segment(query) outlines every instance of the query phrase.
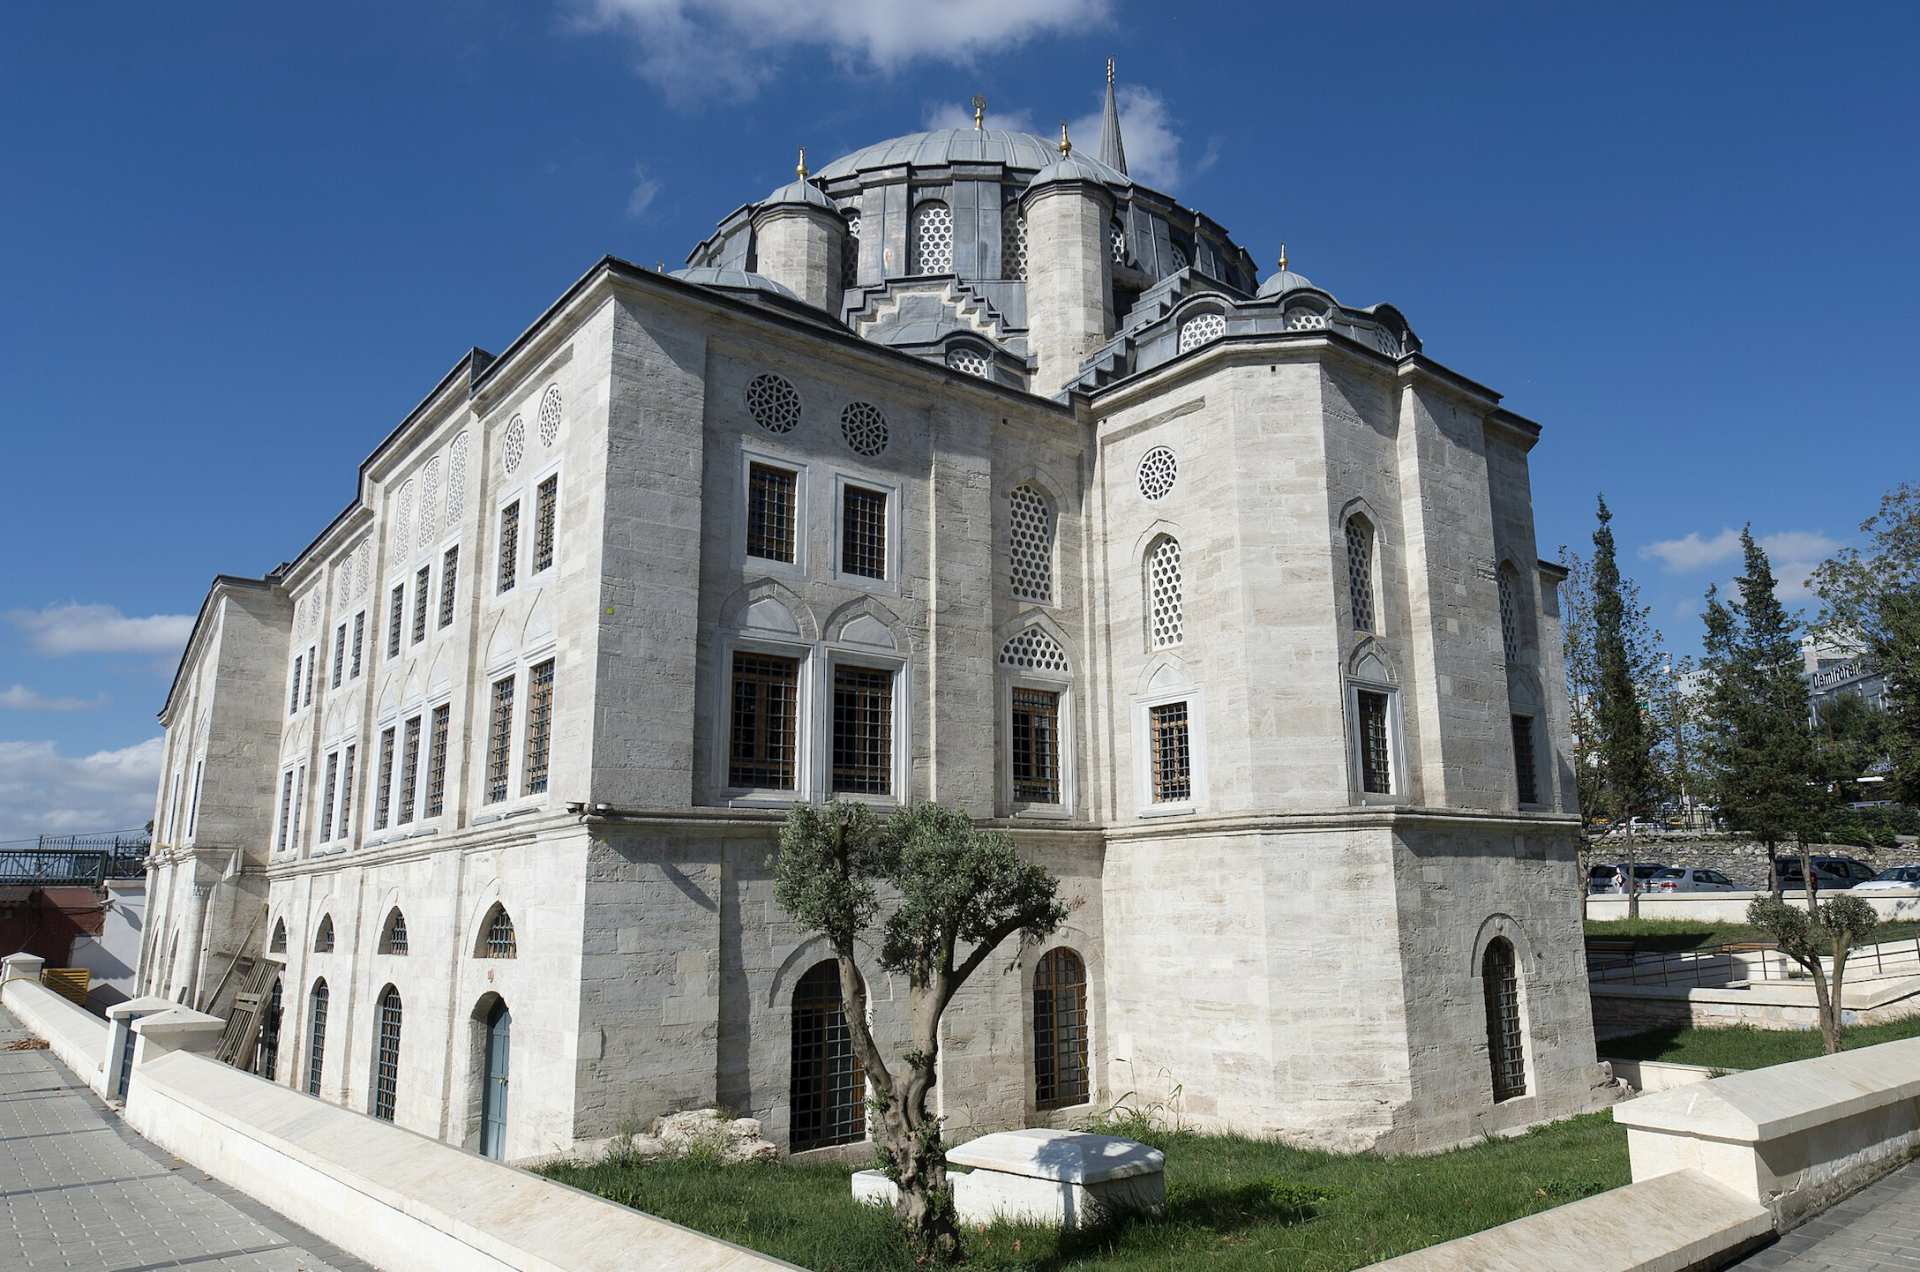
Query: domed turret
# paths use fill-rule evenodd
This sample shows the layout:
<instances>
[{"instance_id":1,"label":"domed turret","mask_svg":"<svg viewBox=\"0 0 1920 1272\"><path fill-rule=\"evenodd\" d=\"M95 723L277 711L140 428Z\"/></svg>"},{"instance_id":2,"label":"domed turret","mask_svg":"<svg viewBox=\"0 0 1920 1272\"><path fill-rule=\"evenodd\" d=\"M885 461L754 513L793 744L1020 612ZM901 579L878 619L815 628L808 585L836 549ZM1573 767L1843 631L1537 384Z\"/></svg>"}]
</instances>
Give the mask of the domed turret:
<instances>
[{"instance_id":1,"label":"domed turret","mask_svg":"<svg viewBox=\"0 0 1920 1272\"><path fill-rule=\"evenodd\" d=\"M785 285L802 300L823 309L837 312L847 236L846 221L837 206L810 180L802 146L796 170L796 180L772 192L753 212L754 264L758 273Z\"/></svg>"},{"instance_id":2,"label":"domed turret","mask_svg":"<svg viewBox=\"0 0 1920 1272\"><path fill-rule=\"evenodd\" d=\"M1278 271L1262 282L1257 294L1261 299L1281 296L1295 290L1308 289L1320 290L1307 278L1289 270L1285 245L1283 241L1278 262Z\"/></svg>"},{"instance_id":3,"label":"domed turret","mask_svg":"<svg viewBox=\"0 0 1920 1272\"><path fill-rule=\"evenodd\" d=\"M1075 154L1063 121L1058 158L1037 174L1018 204L1026 226L1030 265L1027 283L1029 350L1039 362L1032 388L1042 395L1053 395L1076 378L1082 361L1112 337L1114 326L1113 285L1114 256L1109 235L1116 200L1097 163Z\"/></svg>"}]
</instances>

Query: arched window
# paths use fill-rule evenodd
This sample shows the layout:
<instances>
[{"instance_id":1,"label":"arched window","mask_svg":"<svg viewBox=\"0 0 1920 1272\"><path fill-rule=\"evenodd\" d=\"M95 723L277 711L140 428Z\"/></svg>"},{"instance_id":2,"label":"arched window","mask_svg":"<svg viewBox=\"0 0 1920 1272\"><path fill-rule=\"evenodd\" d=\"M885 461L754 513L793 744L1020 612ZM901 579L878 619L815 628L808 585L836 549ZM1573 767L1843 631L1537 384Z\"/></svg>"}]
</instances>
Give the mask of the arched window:
<instances>
[{"instance_id":1,"label":"arched window","mask_svg":"<svg viewBox=\"0 0 1920 1272\"><path fill-rule=\"evenodd\" d=\"M405 919L401 911L396 907L390 914L383 931L378 951L383 954L405 956L408 952L408 939Z\"/></svg>"},{"instance_id":2,"label":"arched window","mask_svg":"<svg viewBox=\"0 0 1920 1272\"><path fill-rule=\"evenodd\" d=\"M1120 220L1115 219L1110 222L1109 231L1110 246L1113 264L1125 266L1128 262L1128 243L1126 231Z\"/></svg>"},{"instance_id":3,"label":"arched window","mask_svg":"<svg viewBox=\"0 0 1920 1272\"><path fill-rule=\"evenodd\" d=\"M838 962L830 960L816 965L801 978L794 991L791 1026L790 1149L796 1151L861 1141L865 1137L864 1110L865 1091L864 1072L854 1055L842 1004Z\"/></svg>"},{"instance_id":4,"label":"arched window","mask_svg":"<svg viewBox=\"0 0 1920 1272\"><path fill-rule=\"evenodd\" d=\"M1033 1035L1036 1109L1051 1109L1086 1103L1090 1096L1087 1036L1086 973L1082 959L1071 949L1057 948L1042 956L1036 968L1033 986Z\"/></svg>"},{"instance_id":5,"label":"arched window","mask_svg":"<svg viewBox=\"0 0 1920 1272\"><path fill-rule=\"evenodd\" d=\"M1355 631L1370 632L1375 631L1375 598L1373 576L1373 557L1374 533L1371 524L1362 516L1355 514L1348 518L1345 528L1345 538L1352 619Z\"/></svg>"},{"instance_id":6,"label":"arched window","mask_svg":"<svg viewBox=\"0 0 1920 1272\"><path fill-rule=\"evenodd\" d=\"M1016 598L1046 604L1053 601L1054 518L1052 509L1044 495L1030 485L1023 484L1014 488L1010 497L1010 547L1012 592Z\"/></svg>"},{"instance_id":7,"label":"arched window","mask_svg":"<svg viewBox=\"0 0 1920 1272\"><path fill-rule=\"evenodd\" d=\"M928 200L917 205L913 211L909 238L912 254L910 274L947 274L953 272L954 252L954 220L952 211L948 204L937 200Z\"/></svg>"},{"instance_id":8,"label":"arched window","mask_svg":"<svg viewBox=\"0 0 1920 1272\"><path fill-rule=\"evenodd\" d=\"M1506 663L1510 666L1517 662L1521 646L1516 607L1517 575L1511 564L1502 563L1497 573L1499 610L1503 651Z\"/></svg>"},{"instance_id":9,"label":"arched window","mask_svg":"<svg viewBox=\"0 0 1920 1272\"><path fill-rule=\"evenodd\" d=\"M323 978L316 980L310 994L310 1010L309 1065L306 1090L308 1094L318 1096L321 1089L329 996L328 983Z\"/></svg>"},{"instance_id":10,"label":"arched window","mask_svg":"<svg viewBox=\"0 0 1920 1272\"><path fill-rule=\"evenodd\" d=\"M955 345L946 354L945 363L950 369L979 378L991 378L992 363L988 354L977 347L969 344Z\"/></svg>"},{"instance_id":11,"label":"arched window","mask_svg":"<svg viewBox=\"0 0 1920 1272\"><path fill-rule=\"evenodd\" d=\"M1217 312L1208 312L1196 315L1182 323L1179 331L1178 352L1183 354L1219 339L1226 333L1226 316Z\"/></svg>"},{"instance_id":12,"label":"arched window","mask_svg":"<svg viewBox=\"0 0 1920 1272\"><path fill-rule=\"evenodd\" d=\"M287 949L287 935L284 920L280 919L276 921L268 947L268 953L285 953Z\"/></svg>"},{"instance_id":13,"label":"arched window","mask_svg":"<svg viewBox=\"0 0 1920 1272\"><path fill-rule=\"evenodd\" d=\"M335 932L334 925L330 915L323 915L316 932L314 947L314 953L330 953L334 951Z\"/></svg>"},{"instance_id":14,"label":"arched window","mask_svg":"<svg viewBox=\"0 0 1920 1272\"><path fill-rule=\"evenodd\" d=\"M510 916L503 906L495 903L484 926L479 950L477 956L482 958L511 959L517 957L517 946L515 930Z\"/></svg>"},{"instance_id":15,"label":"arched window","mask_svg":"<svg viewBox=\"0 0 1920 1272\"><path fill-rule=\"evenodd\" d=\"M1514 947L1505 939L1496 936L1487 946L1482 961L1482 977L1494 1101L1499 1102L1526 1094L1525 1066L1520 1024L1518 980Z\"/></svg>"},{"instance_id":16,"label":"arched window","mask_svg":"<svg viewBox=\"0 0 1920 1272\"><path fill-rule=\"evenodd\" d=\"M1161 535L1150 544L1146 558L1146 586L1151 648L1158 649L1179 645L1183 637L1184 626L1180 543L1171 536Z\"/></svg>"},{"instance_id":17,"label":"arched window","mask_svg":"<svg viewBox=\"0 0 1920 1272\"><path fill-rule=\"evenodd\" d=\"M383 1120L393 1121L395 1115L402 1018L402 999L396 987L388 985L381 994L377 1003L372 1115Z\"/></svg>"}]
</instances>

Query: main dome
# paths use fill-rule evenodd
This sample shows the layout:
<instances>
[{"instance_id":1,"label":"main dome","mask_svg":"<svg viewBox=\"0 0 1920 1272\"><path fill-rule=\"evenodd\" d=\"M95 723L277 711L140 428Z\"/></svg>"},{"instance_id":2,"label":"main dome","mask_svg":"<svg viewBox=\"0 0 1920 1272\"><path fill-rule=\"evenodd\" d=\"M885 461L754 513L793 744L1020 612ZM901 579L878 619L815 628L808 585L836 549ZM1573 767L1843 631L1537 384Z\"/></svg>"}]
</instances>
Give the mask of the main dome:
<instances>
[{"instance_id":1,"label":"main dome","mask_svg":"<svg viewBox=\"0 0 1920 1272\"><path fill-rule=\"evenodd\" d=\"M827 182L873 170L900 167L931 168L960 163L998 164L1010 169L1036 172L1060 158L1057 143L1035 135L999 129L978 129L969 127L926 131L904 135L869 145L830 162L812 174L816 181ZM1078 149L1074 153L1099 172L1103 180L1121 188L1132 184L1131 178Z\"/></svg>"}]
</instances>

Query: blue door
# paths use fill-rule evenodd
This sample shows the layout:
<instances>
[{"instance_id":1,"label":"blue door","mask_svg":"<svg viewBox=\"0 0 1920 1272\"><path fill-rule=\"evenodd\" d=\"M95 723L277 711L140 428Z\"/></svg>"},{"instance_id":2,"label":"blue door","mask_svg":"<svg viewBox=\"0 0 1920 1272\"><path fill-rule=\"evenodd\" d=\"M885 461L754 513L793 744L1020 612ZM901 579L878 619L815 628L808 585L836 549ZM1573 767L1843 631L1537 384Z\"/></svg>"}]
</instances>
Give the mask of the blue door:
<instances>
[{"instance_id":1,"label":"blue door","mask_svg":"<svg viewBox=\"0 0 1920 1272\"><path fill-rule=\"evenodd\" d=\"M503 1160L506 1134L509 1076L511 1015L504 1002L496 1002L487 1017L482 1097L481 1153L491 1158Z\"/></svg>"}]
</instances>

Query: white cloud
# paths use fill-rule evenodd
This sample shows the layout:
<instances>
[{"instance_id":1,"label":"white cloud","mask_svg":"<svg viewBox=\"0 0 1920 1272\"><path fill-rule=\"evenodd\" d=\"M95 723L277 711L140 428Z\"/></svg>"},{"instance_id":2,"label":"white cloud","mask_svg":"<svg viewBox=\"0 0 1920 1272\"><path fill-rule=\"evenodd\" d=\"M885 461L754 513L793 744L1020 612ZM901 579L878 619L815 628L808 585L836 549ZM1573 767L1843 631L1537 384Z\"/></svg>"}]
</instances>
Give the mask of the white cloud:
<instances>
[{"instance_id":1,"label":"white cloud","mask_svg":"<svg viewBox=\"0 0 1920 1272\"><path fill-rule=\"evenodd\" d=\"M61 755L54 742L0 742L0 841L28 839L40 834L73 834L137 828L153 817L163 752L163 737L156 736L133 746L76 758Z\"/></svg>"},{"instance_id":2,"label":"white cloud","mask_svg":"<svg viewBox=\"0 0 1920 1272\"><path fill-rule=\"evenodd\" d=\"M848 69L871 68L890 74L921 58L964 63L981 53L1013 47L1029 39L1057 31L1083 32L1107 18L1111 0L656 0L569 0L577 25L587 30L619 30L632 38L639 47L638 72L676 98L695 99L718 93L745 98L778 73L784 56L805 49L822 49Z\"/></svg>"},{"instance_id":3,"label":"white cloud","mask_svg":"<svg viewBox=\"0 0 1920 1272\"><path fill-rule=\"evenodd\" d=\"M88 709L105 703L107 697L103 694L93 700L70 697L48 697L17 683L4 690L0 690L0 709L28 711L67 711Z\"/></svg>"},{"instance_id":4,"label":"white cloud","mask_svg":"<svg viewBox=\"0 0 1920 1272\"><path fill-rule=\"evenodd\" d=\"M1842 542L1819 532L1785 531L1758 537L1758 543L1766 553L1776 578L1776 595L1785 602L1808 600L1812 594L1807 580L1816 567L1843 546ZM1739 558L1741 551L1739 531L1724 527L1718 534L1705 540L1695 531L1683 538L1647 544L1638 551L1642 559L1660 559L1667 573L1685 574ZM1737 595L1737 584L1722 586L1723 595Z\"/></svg>"},{"instance_id":5,"label":"white cloud","mask_svg":"<svg viewBox=\"0 0 1920 1272\"><path fill-rule=\"evenodd\" d=\"M636 164L633 171L635 185L629 197L626 210L629 218L636 220L643 217L660 192L662 183L658 180L647 176L644 166Z\"/></svg>"},{"instance_id":6,"label":"white cloud","mask_svg":"<svg viewBox=\"0 0 1920 1272\"><path fill-rule=\"evenodd\" d=\"M950 102L943 102L929 107L923 116L923 127L928 131L953 128L971 128L973 124L972 106ZM1031 110L1025 108L999 109L989 100L985 113L985 125L992 128L1032 134L1038 132Z\"/></svg>"},{"instance_id":7,"label":"white cloud","mask_svg":"<svg viewBox=\"0 0 1920 1272\"><path fill-rule=\"evenodd\" d=\"M1116 92L1129 175L1152 187L1173 192L1186 174L1180 159L1181 138L1173 130L1166 101L1157 93L1145 87L1121 85ZM1051 140L1057 136L1058 122L1036 125L1034 110L1025 106L999 108L989 101L985 121L991 127L1040 135ZM1076 148L1097 156L1104 106L1104 89L1090 112L1068 120L1069 134ZM966 128L973 126L972 107L959 103L943 103L930 107L922 117L925 129ZM1218 144L1212 144L1194 172L1204 172L1218 157Z\"/></svg>"},{"instance_id":8,"label":"white cloud","mask_svg":"<svg viewBox=\"0 0 1920 1272\"><path fill-rule=\"evenodd\" d=\"M191 634L194 618L190 615L125 616L113 605L52 604L38 611L14 610L7 615L10 621L28 634L37 653L54 655L129 652L179 654Z\"/></svg>"},{"instance_id":9,"label":"white cloud","mask_svg":"<svg viewBox=\"0 0 1920 1272\"><path fill-rule=\"evenodd\" d=\"M1668 573L1688 573L1737 556L1741 550L1738 531L1726 528L1713 538L1703 540L1698 532L1690 532L1685 538L1655 542L1639 549L1641 559L1660 559Z\"/></svg>"}]
</instances>

